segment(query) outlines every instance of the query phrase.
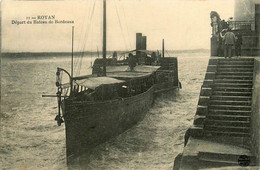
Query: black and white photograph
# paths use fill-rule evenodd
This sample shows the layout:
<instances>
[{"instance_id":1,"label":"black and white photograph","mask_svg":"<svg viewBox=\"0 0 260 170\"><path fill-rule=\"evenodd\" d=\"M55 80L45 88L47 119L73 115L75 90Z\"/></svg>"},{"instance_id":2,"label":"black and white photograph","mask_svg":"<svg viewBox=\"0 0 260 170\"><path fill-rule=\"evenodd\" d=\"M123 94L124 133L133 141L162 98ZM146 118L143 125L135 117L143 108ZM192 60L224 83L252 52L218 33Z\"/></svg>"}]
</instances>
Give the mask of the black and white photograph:
<instances>
[{"instance_id":1,"label":"black and white photograph","mask_svg":"<svg viewBox=\"0 0 260 170\"><path fill-rule=\"evenodd\" d=\"M260 166L260 16L260 0L0 0L0 45L0 170L36 170L40 169L63 170L118 170L197 170L201 169L224 170L258 170Z\"/></svg>"}]
</instances>

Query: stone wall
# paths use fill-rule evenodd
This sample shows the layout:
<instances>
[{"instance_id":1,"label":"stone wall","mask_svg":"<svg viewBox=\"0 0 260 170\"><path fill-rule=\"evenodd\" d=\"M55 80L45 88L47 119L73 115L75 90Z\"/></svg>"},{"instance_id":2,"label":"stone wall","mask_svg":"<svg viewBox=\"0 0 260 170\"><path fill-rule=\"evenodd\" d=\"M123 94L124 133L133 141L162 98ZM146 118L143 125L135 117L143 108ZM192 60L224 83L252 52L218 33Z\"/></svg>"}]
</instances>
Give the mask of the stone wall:
<instances>
[{"instance_id":1,"label":"stone wall","mask_svg":"<svg viewBox=\"0 0 260 170\"><path fill-rule=\"evenodd\" d=\"M255 60L254 71L254 80L253 84L254 90L253 88L252 104L252 108L251 125L252 143L252 150L257 157L257 165L259 165L260 145L260 58L256 58Z\"/></svg>"},{"instance_id":2,"label":"stone wall","mask_svg":"<svg viewBox=\"0 0 260 170\"><path fill-rule=\"evenodd\" d=\"M235 21L243 21L254 20L255 18L254 19L255 11L254 4L257 3L253 0L235 0L235 6L234 17Z\"/></svg>"}]
</instances>

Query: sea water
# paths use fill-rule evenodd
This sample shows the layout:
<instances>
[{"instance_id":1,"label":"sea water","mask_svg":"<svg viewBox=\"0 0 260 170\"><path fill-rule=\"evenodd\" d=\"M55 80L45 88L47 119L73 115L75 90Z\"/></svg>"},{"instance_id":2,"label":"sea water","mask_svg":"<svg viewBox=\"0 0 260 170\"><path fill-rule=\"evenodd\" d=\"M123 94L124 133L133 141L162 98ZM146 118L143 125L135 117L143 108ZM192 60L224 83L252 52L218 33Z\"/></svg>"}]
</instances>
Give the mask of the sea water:
<instances>
[{"instance_id":1,"label":"sea water","mask_svg":"<svg viewBox=\"0 0 260 170\"><path fill-rule=\"evenodd\" d=\"M28 58L6 58L2 59L1 72L1 100L0 145L0 168L5 169L138 169L142 170L147 169L172 169L174 159L178 154L182 152L184 145L184 135L186 130L192 125L199 96L200 89L204 78L209 57L209 53L177 53L169 55L178 57L179 75L179 79L183 88L166 95L159 96L155 101L153 106L148 112L143 121L119 136L97 147L87 161L75 166L68 167L66 163L65 136L65 125L58 126L54 120L57 110L57 98L43 98L41 94L56 94L56 89L55 83L57 67L62 67L70 71L70 56L62 57L56 56ZM95 60L89 56L82 59L81 74L86 73L91 74L91 64ZM79 58L75 60L76 65L81 62ZM79 70L75 69L75 75ZM66 74L62 75L66 80Z\"/></svg>"}]
</instances>

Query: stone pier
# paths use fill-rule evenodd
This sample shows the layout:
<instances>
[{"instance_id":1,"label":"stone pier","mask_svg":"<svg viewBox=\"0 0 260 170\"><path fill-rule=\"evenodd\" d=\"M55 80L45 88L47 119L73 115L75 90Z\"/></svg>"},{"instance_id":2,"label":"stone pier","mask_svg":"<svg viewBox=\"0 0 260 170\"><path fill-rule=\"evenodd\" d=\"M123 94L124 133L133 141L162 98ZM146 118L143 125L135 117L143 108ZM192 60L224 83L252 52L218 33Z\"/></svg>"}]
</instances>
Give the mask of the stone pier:
<instances>
[{"instance_id":1,"label":"stone pier","mask_svg":"<svg viewBox=\"0 0 260 170\"><path fill-rule=\"evenodd\" d=\"M259 160L260 150L259 146L260 128L260 98L260 58L245 57L228 59L213 57L210 58L207 70L200 94L196 113L194 119L193 126L188 129L185 135L185 146L182 154L177 157L175 161L174 169L181 169L186 170L212 168L239 167L250 167L259 166Z\"/></svg>"}]
</instances>

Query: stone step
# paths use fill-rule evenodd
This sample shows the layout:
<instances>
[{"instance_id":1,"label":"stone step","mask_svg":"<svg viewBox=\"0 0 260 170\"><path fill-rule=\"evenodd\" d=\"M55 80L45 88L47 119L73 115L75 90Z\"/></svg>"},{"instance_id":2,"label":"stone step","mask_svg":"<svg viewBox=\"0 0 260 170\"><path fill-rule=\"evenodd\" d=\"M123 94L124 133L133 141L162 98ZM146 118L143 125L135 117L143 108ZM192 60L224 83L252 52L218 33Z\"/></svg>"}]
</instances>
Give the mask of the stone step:
<instances>
[{"instance_id":1,"label":"stone step","mask_svg":"<svg viewBox=\"0 0 260 170\"><path fill-rule=\"evenodd\" d=\"M254 64L254 60L234 60L229 58L225 58L227 59L221 60L218 61L218 65L226 64L233 65L237 65L235 64L240 65L245 65Z\"/></svg>"},{"instance_id":2,"label":"stone step","mask_svg":"<svg viewBox=\"0 0 260 170\"><path fill-rule=\"evenodd\" d=\"M216 95L227 96L252 96L252 92L241 92L227 91L212 91L212 95Z\"/></svg>"},{"instance_id":3,"label":"stone step","mask_svg":"<svg viewBox=\"0 0 260 170\"><path fill-rule=\"evenodd\" d=\"M218 63L217 67L218 65L218 67L223 66L249 66L253 67L254 65L254 63L252 62L229 62L223 63L225 62L221 63Z\"/></svg>"},{"instance_id":4,"label":"stone step","mask_svg":"<svg viewBox=\"0 0 260 170\"><path fill-rule=\"evenodd\" d=\"M252 83L215 83L210 86L212 87L230 87L245 88L252 88L253 84L252 86Z\"/></svg>"},{"instance_id":5,"label":"stone step","mask_svg":"<svg viewBox=\"0 0 260 170\"><path fill-rule=\"evenodd\" d=\"M209 109L208 114L211 115L230 115L245 116L249 116L251 115L251 111L239 110L233 110L229 109L231 110L219 109Z\"/></svg>"},{"instance_id":6,"label":"stone step","mask_svg":"<svg viewBox=\"0 0 260 170\"><path fill-rule=\"evenodd\" d=\"M210 130L206 130L203 132L207 135L217 136L221 136L236 137L250 137L250 134L249 133L239 132L230 132L218 131Z\"/></svg>"},{"instance_id":7,"label":"stone step","mask_svg":"<svg viewBox=\"0 0 260 170\"><path fill-rule=\"evenodd\" d=\"M246 80L232 79L226 80L228 79L214 79L214 81L213 79L214 83L236 83L241 84L239 83L243 84L248 83L252 84L253 81L251 80Z\"/></svg>"},{"instance_id":8,"label":"stone step","mask_svg":"<svg viewBox=\"0 0 260 170\"><path fill-rule=\"evenodd\" d=\"M252 100L251 96L228 96L216 95L212 95L211 98L211 100L218 100L231 101L229 100L234 101L250 101Z\"/></svg>"},{"instance_id":9,"label":"stone step","mask_svg":"<svg viewBox=\"0 0 260 170\"><path fill-rule=\"evenodd\" d=\"M218 60L224 62L237 61L247 61L251 62L254 61L254 58L223 58L222 60Z\"/></svg>"},{"instance_id":10,"label":"stone step","mask_svg":"<svg viewBox=\"0 0 260 170\"><path fill-rule=\"evenodd\" d=\"M242 59L228 58L223 58L219 60L218 59L218 64L225 63L252 63L255 61L251 58L252 59Z\"/></svg>"},{"instance_id":11,"label":"stone step","mask_svg":"<svg viewBox=\"0 0 260 170\"><path fill-rule=\"evenodd\" d=\"M250 116L236 115L220 115L211 114L207 115L207 118L210 119L219 120L234 121L250 121Z\"/></svg>"},{"instance_id":12,"label":"stone step","mask_svg":"<svg viewBox=\"0 0 260 170\"><path fill-rule=\"evenodd\" d=\"M215 162L229 163L236 164L237 166L239 155L235 155L225 154L217 153L203 152L199 152L198 155L199 160L203 160Z\"/></svg>"},{"instance_id":13,"label":"stone step","mask_svg":"<svg viewBox=\"0 0 260 170\"><path fill-rule=\"evenodd\" d=\"M222 69L226 68L230 69L231 68L239 68L243 69L247 68L248 69L252 69L253 67L253 65L218 65L218 69Z\"/></svg>"},{"instance_id":14,"label":"stone step","mask_svg":"<svg viewBox=\"0 0 260 170\"><path fill-rule=\"evenodd\" d=\"M247 111L251 111L251 106L244 106L230 105L211 105L210 104L209 109L218 110L236 110Z\"/></svg>"},{"instance_id":15,"label":"stone step","mask_svg":"<svg viewBox=\"0 0 260 170\"><path fill-rule=\"evenodd\" d=\"M220 76L221 75L236 76L253 76L253 72L217 72L216 76L219 75Z\"/></svg>"},{"instance_id":16,"label":"stone step","mask_svg":"<svg viewBox=\"0 0 260 170\"><path fill-rule=\"evenodd\" d=\"M202 159L198 159L199 168L197 169L206 170L204 169L209 169L214 168L212 169L227 167L232 167L230 166L234 167L238 166L238 163L231 162L223 160L223 161L207 158L203 159L205 158L200 158Z\"/></svg>"},{"instance_id":17,"label":"stone step","mask_svg":"<svg viewBox=\"0 0 260 170\"><path fill-rule=\"evenodd\" d=\"M236 137L250 137L250 134L249 133L239 132L229 132L219 131L209 130L205 130L204 133L209 136L221 136Z\"/></svg>"},{"instance_id":18,"label":"stone step","mask_svg":"<svg viewBox=\"0 0 260 170\"><path fill-rule=\"evenodd\" d=\"M251 106L252 102L251 104L251 101L239 101L225 100L210 100L210 105L231 105L236 106L234 105L238 106L236 105L241 106Z\"/></svg>"},{"instance_id":19,"label":"stone step","mask_svg":"<svg viewBox=\"0 0 260 170\"><path fill-rule=\"evenodd\" d=\"M252 88L242 88L228 87L213 87L212 90L213 92L218 91L233 92L252 92Z\"/></svg>"},{"instance_id":20,"label":"stone step","mask_svg":"<svg viewBox=\"0 0 260 170\"><path fill-rule=\"evenodd\" d=\"M218 126L233 127L250 127L250 122L248 121L238 121L222 120L217 120L211 119L212 117L210 118L206 118L206 119L204 123L205 126Z\"/></svg>"},{"instance_id":21,"label":"stone step","mask_svg":"<svg viewBox=\"0 0 260 170\"><path fill-rule=\"evenodd\" d=\"M253 80L253 76L247 76L233 75L215 75L215 79L222 79L227 80L231 79L240 80Z\"/></svg>"},{"instance_id":22,"label":"stone step","mask_svg":"<svg viewBox=\"0 0 260 170\"><path fill-rule=\"evenodd\" d=\"M218 68L217 71L218 73L223 72L253 72L253 67L251 68Z\"/></svg>"},{"instance_id":23,"label":"stone step","mask_svg":"<svg viewBox=\"0 0 260 170\"><path fill-rule=\"evenodd\" d=\"M198 154L198 158L201 163L201 161L204 162L199 164L207 168L211 167L215 167L232 166L243 166L241 165L248 166L255 166L256 164L256 159L254 156L250 155L243 156L239 155L224 153L199 152ZM239 162L239 160L243 161L247 161L245 162ZM243 163L245 164L240 164ZM249 164L246 164L247 163Z\"/></svg>"},{"instance_id":24,"label":"stone step","mask_svg":"<svg viewBox=\"0 0 260 170\"><path fill-rule=\"evenodd\" d=\"M231 132L238 133L248 133L249 135L250 131L250 127L243 127L229 126L225 126L209 125L205 125L204 129L207 131L222 132L229 132L233 133Z\"/></svg>"}]
</instances>

